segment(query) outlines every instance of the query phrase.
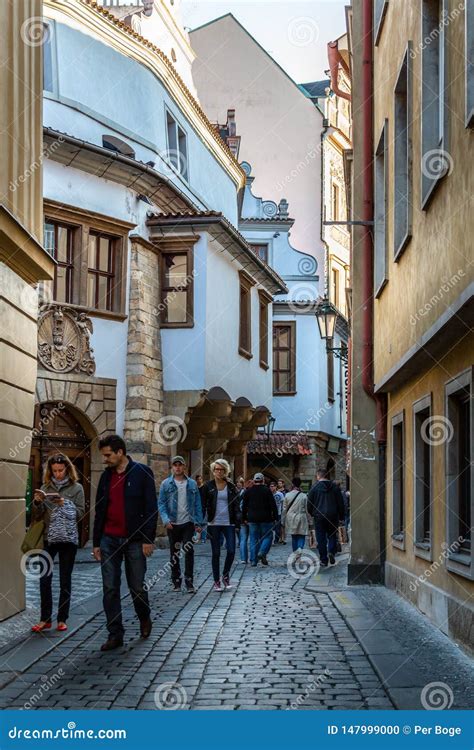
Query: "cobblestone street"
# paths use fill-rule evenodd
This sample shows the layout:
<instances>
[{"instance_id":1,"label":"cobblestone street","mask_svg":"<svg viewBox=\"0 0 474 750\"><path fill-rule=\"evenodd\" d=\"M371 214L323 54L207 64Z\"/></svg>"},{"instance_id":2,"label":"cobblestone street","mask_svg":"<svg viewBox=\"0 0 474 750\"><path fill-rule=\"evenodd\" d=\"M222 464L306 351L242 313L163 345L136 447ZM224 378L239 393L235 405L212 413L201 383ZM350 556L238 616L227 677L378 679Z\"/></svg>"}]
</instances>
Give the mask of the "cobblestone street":
<instances>
[{"instance_id":1,"label":"cobblestone street","mask_svg":"<svg viewBox=\"0 0 474 750\"><path fill-rule=\"evenodd\" d=\"M68 633L33 636L26 632L22 639L13 619L6 622L17 641L4 645L0 657L0 704L1 708L155 709L176 706L187 709L297 709L364 709L419 708L423 687L440 681L452 692L452 709L474 707L472 674L469 659L410 606L382 587L345 587L345 555L339 556L336 567L298 580L287 569L289 546L272 548L269 568L236 565L232 591L213 593L208 544L196 547L196 595L171 593L168 576L155 576L167 560L167 550L157 550L150 563L148 581L156 581L150 592L155 624L147 642L138 638L138 627L128 595L124 600L126 639L124 647L106 655L97 651L107 635L99 592L100 571L94 562L75 565L76 606L73 610Z\"/></svg>"}]
</instances>

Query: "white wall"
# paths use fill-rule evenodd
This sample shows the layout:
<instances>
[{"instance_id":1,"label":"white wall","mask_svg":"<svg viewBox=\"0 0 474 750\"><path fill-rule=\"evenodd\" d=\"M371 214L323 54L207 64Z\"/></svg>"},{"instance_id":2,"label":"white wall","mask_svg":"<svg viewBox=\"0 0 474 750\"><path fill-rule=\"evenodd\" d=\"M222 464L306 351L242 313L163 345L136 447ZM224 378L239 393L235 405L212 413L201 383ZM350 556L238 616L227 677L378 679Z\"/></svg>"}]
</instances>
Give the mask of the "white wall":
<instances>
[{"instance_id":1,"label":"white wall","mask_svg":"<svg viewBox=\"0 0 474 750\"><path fill-rule=\"evenodd\" d=\"M51 39L57 55L57 62L54 93L46 95L43 119L44 125L102 146L102 135L107 133L123 138L136 152L136 158L145 162L151 160L157 163L155 168L163 173L194 201L200 205L221 211L233 224L237 223L236 185L201 140L182 111L176 105L159 79L147 68L97 40L64 24L56 23ZM189 178L187 182L167 165L160 153L167 151L166 120L166 106L187 133Z\"/></svg>"},{"instance_id":2,"label":"white wall","mask_svg":"<svg viewBox=\"0 0 474 750\"><path fill-rule=\"evenodd\" d=\"M292 244L300 250L314 255L322 269L324 255L320 237L321 165L321 146L322 114L278 66L241 27L230 15L190 33L190 39L197 56L193 66L193 76L203 108L212 121L225 122L227 107L232 106L236 111L237 132L241 137L240 158L250 162L255 176L254 193L277 202L284 197L289 201L291 216L296 220L292 233Z\"/></svg>"}]
</instances>

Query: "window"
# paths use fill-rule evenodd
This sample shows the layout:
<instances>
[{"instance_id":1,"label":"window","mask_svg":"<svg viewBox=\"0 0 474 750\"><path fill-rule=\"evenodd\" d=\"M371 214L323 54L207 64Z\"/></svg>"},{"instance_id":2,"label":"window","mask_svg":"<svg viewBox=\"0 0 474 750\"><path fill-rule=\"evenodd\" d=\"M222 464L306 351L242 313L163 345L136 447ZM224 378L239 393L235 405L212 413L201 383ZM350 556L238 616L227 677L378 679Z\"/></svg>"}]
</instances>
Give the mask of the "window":
<instances>
[{"instance_id":1,"label":"window","mask_svg":"<svg viewBox=\"0 0 474 750\"><path fill-rule=\"evenodd\" d=\"M329 402L333 403L335 400L334 373L334 356L332 351L326 351L327 367L327 398ZM333 348L333 339L328 339L327 344L328 348Z\"/></svg>"},{"instance_id":2,"label":"window","mask_svg":"<svg viewBox=\"0 0 474 750\"><path fill-rule=\"evenodd\" d=\"M269 365L268 348L269 344L268 325L268 306L273 302L272 297L262 290L259 290L259 358L260 366L264 369L268 369Z\"/></svg>"},{"instance_id":3,"label":"window","mask_svg":"<svg viewBox=\"0 0 474 750\"><path fill-rule=\"evenodd\" d=\"M430 438L430 428L433 423L431 419L431 396L427 396L415 403L413 407L414 425L414 510L415 550L417 555L431 560L432 518L432 442Z\"/></svg>"},{"instance_id":4,"label":"window","mask_svg":"<svg viewBox=\"0 0 474 750\"><path fill-rule=\"evenodd\" d=\"M43 87L43 91L54 92L54 87L53 56L52 39L53 30L51 25L47 23L43 23L43 29Z\"/></svg>"},{"instance_id":5,"label":"window","mask_svg":"<svg viewBox=\"0 0 474 750\"><path fill-rule=\"evenodd\" d=\"M379 42L383 23L386 13L388 5L388 0L374 0L373 13L374 11L374 43L376 46Z\"/></svg>"},{"instance_id":6,"label":"window","mask_svg":"<svg viewBox=\"0 0 474 750\"><path fill-rule=\"evenodd\" d=\"M45 248L57 262L53 285L53 299L59 303L73 303L73 282L74 270L73 237L74 228L47 220L46 218L44 225L44 244Z\"/></svg>"},{"instance_id":7,"label":"window","mask_svg":"<svg viewBox=\"0 0 474 750\"><path fill-rule=\"evenodd\" d=\"M375 227L374 232L374 283L375 297L379 296L388 279L388 266L387 259L388 237L387 207L388 191L388 120L386 120L375 152L374 199Z\"/></svg>"},{"instance_id":8,"label":"window","mask_svg":"<svg viewBox=\"0 0 474 750\"><path fill-rule=\"evenodd\" d=\"M464 4L465 10L465 58L466 62L465 67L465 97L466 127L474 127L474 0L465 0Z\"/></svg>"},{"instance_id":9,"label":"window","mask_svg":"<svg viewBox=\"0 0 474 750\"><path fill-rule=\"evenodd\" d=\"M46 199L45 204L44 243L45 249L56 259L55 277L53 282L43 282L43 289L46 294L44 298L52 299L61 304L70 304L86 309L101 317L125 317L126 282L127 278L127 241L128 231L135 225L111 217L107 217Z\"/></svg>"},{"instance_id":10,"label":"window","mask_svg":"<svg viewBox=\"0 0 474 750\"><path fill-rule=\"evenodd\" d=\"M339 292L339 271L333 267L332 272L332 300L335 307L339 308L340 297Z\"/></svg>"},{"instance_id":11,"label":"window","mask_svg":"<svg viewBox=\"0 0 474 750\"><path fill-rule=\"evenodd\" d=\"M469 369L449 382L446 387L446 411L447 420L445 426L447 435L446 444L446 461L447 541L449 546L448 569L470 578L474 578L472 551L473 491L473 449L472 436L473 414L473 401L472 369Z\"/></svg>"},{"instance_id":12,"label":"window","mask_svg":"<svg viewBox=\"0 0 474 750\"><path fill-rule=\"evenodd\" d=\"M162 327L193 327L193 275L191 266L192 262L192 250L187 250L182 252L170 251L162 251L161 282L161 312L160 321Z\"/></svg>"},{"instance_id":13,"label":"window","mask_svg":"<svg viewBox=\"0 0 474 750\"><path fill-rule=\"evenodd\" d=\"M331 186L331 196L332 218L333 221L340 221L340 188L338 184L333 182Z\"/></svg>"},{"instance_id":14,"label":"window","mask_svg":"<svg viewBox=\"0 0 474 750\"><path fill-rule=\"evenodd\" d=\"M422 39L429 39L429 44L425 44L422 49L421 122L422 151L421 158L421 181L422 207L426 208L434 190L440 179L447 174L449 166L448 155L446 151L446 126L447 108L445 83L446 65L446 26L444 22L446 0L422 0Z\"/></svg>"},{"instance_id":15,"label":"window","mask_svg":"<svg viewBox=\"0 0 474 750\"><path fill-rule=\"evenodd\" d=\"M411 79L410 58L411 44L409 43L400 71L395 89L394 104L394 239L394 259L398 260L411 237L412 185L411 140L412 136L411 93Z\"/></svg>"},{"instance_id":16,"label":"window","mask_svg":"<svg viewBox=\"0 0 474 750\"><path fill-rule=\"evenodd\" d=\"M89 236L88 263L87 298L87 307L109 311L113 311L114 307L115 281L114 251L113 253L114 239L104 235L91 232Z\"/></svg>"},{"instance_id":17,"label":"window","mask_svg":"<svg viewBox=\"0 0 474 750\"><path fill-rule=\"evenodd\" d=\"M102 141L103 147L113 151L129 157L135 160L135 152L130 145L121 139L115 136L108 134L102 135Z\"/></svg>"},{"instance_id":18,"label":"window","mask_svg":"<svg viewBox=\"0 0 474 750\"><path fill-rule=\"evenodd\" d=\"M262 260L266 263L268 263L268 243L253 243L255 244L250 244L250 246L256 255Z\"/></svg>"},{"instance_id":19,"label":"window","mask_svg":"<svg viewBox=\"0 0 474 750\"><path fill-rule=\"evenodd\" d=\"M404 484L405 466L404 449L404 419L403 412L392 419L392 541L394 545L404 549L405 515L405 511L404 507L405 501Z\"/></svg>"},{"instance_id":20,"label":"window","mask_svg":"<svg viewBox=\"0 0 474 750\"><path fill-rule=\"evenodd\" d=\"M273 329L273 389L274 395L295 395L296 391L296 343L295 339L296 329L296 322L292 322L274 324Z\"/></svg>"},{"instance_id":21,"label":"window","mask_svg":"<svg viewBox=\"0 0 474 750\"><path fill-rule=\"evenodd\" d=\"M188 176L187 138L185 132L170 113L166 112L167 137L168 149L167 156L168 160L181 175L187 180Z\"/></svg>"},{"instance_id":22,"label":"window","mask_svg":"<svg viewBox=\"0 0 474 750\"><path fill-rule=\"evenodd\" d=\"M239 287L239 353L243 356L249 359L252 357L251 330L251 289L254 284L253 279L243 271L239 271L240 286Z\"/></svg>"}]
</instances>

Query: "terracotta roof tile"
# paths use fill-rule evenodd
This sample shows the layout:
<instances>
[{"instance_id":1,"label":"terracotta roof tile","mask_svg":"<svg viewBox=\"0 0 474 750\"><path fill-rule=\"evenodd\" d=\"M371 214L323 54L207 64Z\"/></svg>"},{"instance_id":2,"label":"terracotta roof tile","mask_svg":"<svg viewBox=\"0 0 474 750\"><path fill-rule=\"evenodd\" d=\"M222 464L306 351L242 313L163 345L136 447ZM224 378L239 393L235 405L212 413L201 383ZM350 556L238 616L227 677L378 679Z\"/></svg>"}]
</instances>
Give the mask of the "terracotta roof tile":
<instances>
[{"instance_id":1,"label":"terracotta roof tile","mask_svg":"<svg viewBox=\"0 0 474 750\"><path fill-rule=\"evenodd\" d=\"M312 455L312 450L306 435L299 435L296 433L275 433L269 436L262 433L257 433L256 438L247 444L247 453L258 454L274 454L281 455L285 454L300 455Z\"/></svg>"}]
</instances>

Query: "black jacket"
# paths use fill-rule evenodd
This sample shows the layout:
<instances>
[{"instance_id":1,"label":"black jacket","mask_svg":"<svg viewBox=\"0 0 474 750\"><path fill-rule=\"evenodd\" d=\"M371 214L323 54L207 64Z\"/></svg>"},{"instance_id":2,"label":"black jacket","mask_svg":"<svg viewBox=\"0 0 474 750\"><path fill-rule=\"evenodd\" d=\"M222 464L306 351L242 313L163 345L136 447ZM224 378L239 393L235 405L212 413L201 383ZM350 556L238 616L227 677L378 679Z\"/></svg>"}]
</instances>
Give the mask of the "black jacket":
<instances>
[{"instance_id":1,"label":"black jacket","mask_svg":"<svg viewBox=\"0 0 474 750\"><path fill-rule=\"evenodd\" d=\"M207 516L208 522L212 522L215 516L217 503L217 495L218 491L215 480L210 480L203 485L202 489L201 498L203 509L203 514ZM239 491L232 482L227 481L229 518L231 525L240 526L241 520Z\"/></svg>"},{"instance_id":2,"label":"black jacket","mask_svg":"<svg viewBox=\"0 0 474 750\"><path fill-rule=\"evenodd\" d=\"M321 480L316 482L310 490L308 496L308 511L315 519L322 518L336 522L344 518L344 505L342 493L338 486L330 480Z\"/></svg>"},{"instance_id":3,"label":"black jacket","mask_svg":"<svg viewBox=\"0 0 474 750\"><path fill-rule=\"evenodd\" d=\"M155 539L158 514L157 509L157 499L155 483L153 472L150 467L136 462L130 459L125 472L126 476L124 493L125 497L125 514L128 539L140 541L144 543L153 543ZM109 487L113 469L106 467L100 478L96 496L95 515L93 534L93 547L99 547L106 521L109 498Z\"/></svg>"},{"instance_id":4,"label":"black jacket","mask_svg":"<svg viewBox=\"0 0 474 750\"><path fill-rule=\"evenodd\" d=\"M266 485L255 485L245 490L242 500L242 520L251 523L268 523L278 521L278 512L275 500L272 492Z\"/></svg>"}]
</instances>

